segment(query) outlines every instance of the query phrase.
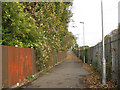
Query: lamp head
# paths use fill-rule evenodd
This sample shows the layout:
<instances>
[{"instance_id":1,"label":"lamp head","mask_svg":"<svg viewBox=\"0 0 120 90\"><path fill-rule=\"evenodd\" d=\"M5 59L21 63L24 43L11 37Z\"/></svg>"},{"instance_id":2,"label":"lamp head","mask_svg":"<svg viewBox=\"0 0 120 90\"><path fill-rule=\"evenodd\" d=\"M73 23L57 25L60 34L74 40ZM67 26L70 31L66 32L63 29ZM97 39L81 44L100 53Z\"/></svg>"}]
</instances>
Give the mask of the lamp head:
<instances>
[{"instance_id":1,"label":"lamp head","mask_svg":"<svg viewBox=\"0 0 120 90\"><path fill-rule=\"evenodd\" d=\"M85 23L83 22L79 22L83 24Z\"/></svg>"}]
</instances>

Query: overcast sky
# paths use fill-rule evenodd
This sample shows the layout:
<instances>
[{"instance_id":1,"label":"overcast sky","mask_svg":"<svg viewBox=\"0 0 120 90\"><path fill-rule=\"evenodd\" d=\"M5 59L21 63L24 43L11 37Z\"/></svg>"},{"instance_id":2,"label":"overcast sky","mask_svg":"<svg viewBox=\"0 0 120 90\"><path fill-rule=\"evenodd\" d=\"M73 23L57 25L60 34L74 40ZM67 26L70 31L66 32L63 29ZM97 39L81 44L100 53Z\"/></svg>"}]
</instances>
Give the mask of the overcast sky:
<instances>
[{"instance_id":1,"label":"overcast sky","mask_svg":"<svg viewBox=\"0 0 120 90\"><path fill-rule=\"evenodd\" d=\"M76 22L70 22L69 25L69 31L71 32L78 37L79 36L78 40L77 38L77 44L78 42L79 46L82 46L83 44L83 24L80 24L80 22L84 22L85 28L85 45L91 46L95 45L102 40L102 36L101 21L101 0L74 0L73 3L72 9L73 17L70 19L72 19ZM110 32L118 27L118 3L120 0L103 0L103 4L104 26L104 36L110 33ZM78 26L75 28L71 27L73 26ZM78 34L80 35L77 35Z\"/></svg>"}]
</instances>

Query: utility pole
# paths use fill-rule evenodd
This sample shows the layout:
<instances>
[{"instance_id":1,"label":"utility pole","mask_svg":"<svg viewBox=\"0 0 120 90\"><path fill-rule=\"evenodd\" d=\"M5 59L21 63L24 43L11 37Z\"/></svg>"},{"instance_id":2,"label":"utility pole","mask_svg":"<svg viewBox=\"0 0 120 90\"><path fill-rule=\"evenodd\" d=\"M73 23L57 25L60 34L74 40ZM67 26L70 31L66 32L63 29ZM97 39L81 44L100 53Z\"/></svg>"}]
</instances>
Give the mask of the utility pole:
<instances>
[{"instance_id":1,"label":"utility pole","mask_svg":"<svg viewBox=\"0 0 120 90\"><path fill-rule=\"evenodd\" d=\"M102 62L103 66L102 77L102 85L106 85L106 63L105 56L105 52L104 39L104 35L103 22L103 5L102 0L101 1L101 16L102 28L102 41L103 51L103 55Z\"/></svg>"},{"instance_id":2,"label":"utility pole","mask_svg":"<svg viewBox=\"0 0 120 90\"><path fill-rule=\"evenodd\" d=\"M83 50L84 60L84 64L85 62L85 41L84 28L84 22L79 22L83 24Z\"/></svg>"}]
</instances>

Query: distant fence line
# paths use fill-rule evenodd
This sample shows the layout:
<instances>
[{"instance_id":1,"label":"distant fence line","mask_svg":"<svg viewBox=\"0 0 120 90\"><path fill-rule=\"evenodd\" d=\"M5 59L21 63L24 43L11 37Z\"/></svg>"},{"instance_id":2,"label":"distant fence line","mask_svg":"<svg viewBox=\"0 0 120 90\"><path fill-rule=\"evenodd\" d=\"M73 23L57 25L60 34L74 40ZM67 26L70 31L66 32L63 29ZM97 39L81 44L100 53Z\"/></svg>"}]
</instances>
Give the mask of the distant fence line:
<instances>
[{"instance_id":1,"label":"distant fence line","mask_svg":"<svg viewBox=\"0 0 120 90\"><path fill-rule=\"evenodd\" d=\"M36 56L34 48L28 48L18 47L8 46L0 45L0 48L2 52L2 87L4 88L11 87L11 86L24 80L28 77L34 74L38 73L38 68L36 62ZM58 62L62 61L66 56L66 52L64 51L65 52L60 51L62 52L58 51L60 52L54 52L51 54L51 58L49 62L49 66L53 66L54 65Z\"/></svg>"},{"instance_id":2,"label":"distant fence line","mask_svg":"<svg viewBox=\"0 0 120 90\"><path fill-rule=\"evenodd\" d=\"M106 67L107 80L113 79L112 80L113 82L119 86L120 86L120 31L116 31L118 30L111 32L109 36L109 38L108 36L106 40L105 38L105 51ZM87 48L85 51L86 62L89 64L92 64L97 71L101 73L102 71L102 42L101 42L96 45L92 47ZM75 51L76 54L79 58L79 51L80 53L80 58L83 59L83 50L78 51L80 50L79 49Z\"/></svg>"}]
</instances>

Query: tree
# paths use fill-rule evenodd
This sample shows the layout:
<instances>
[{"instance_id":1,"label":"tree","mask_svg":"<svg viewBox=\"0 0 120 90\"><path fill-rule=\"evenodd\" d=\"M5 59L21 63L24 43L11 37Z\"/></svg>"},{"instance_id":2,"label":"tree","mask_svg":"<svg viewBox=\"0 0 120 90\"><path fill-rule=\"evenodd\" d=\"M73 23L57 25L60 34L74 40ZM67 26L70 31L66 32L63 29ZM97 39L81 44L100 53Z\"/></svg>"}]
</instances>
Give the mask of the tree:
<instances>
[{"instance_id":1,"label":"tree","mask_svg":"<svg viewBox=\"0 0 120 90\"><path fill-rule=\"evenodd\" d=\"M22 3L8 2L10 3L3 2L2 5L3 9L2 11L3 17L2 21L3 19L2 24L2 40L3 38L2 43L4 45L8 45L13 46L17 45L21 47L29 47L34 46L35 43L38 38L37 31L36 33L36 28L34 20L32 17L30 17L28 13L24 13L23 11L24 7Z\"/></svg>"},{"instance_id":2,"label":"tree","mask_svg":"<svg viewBox=\"0 0 120 90\"><path fill-rule=\"evenodd\" d=\"M69 20L72 15L71 12L68 8L68 7L72 5L70 2L45 2L47 3L41 2L3 2L2 6L3 10L2 9L3 17L3 30L2 35L3 33L3 38L2 44L5 45L13 46L17 45L20 47L34 47L36 51L36 54L37 58L36 62L39 66L39 70L40 70L49 66L50 57L52 52L60 51L60 50L64 51L69 49L70 47L74 45L75 41L75 40L74 36L70 33L68 31L68 23L71 21Z\"/></svg>"}]
</instances>

